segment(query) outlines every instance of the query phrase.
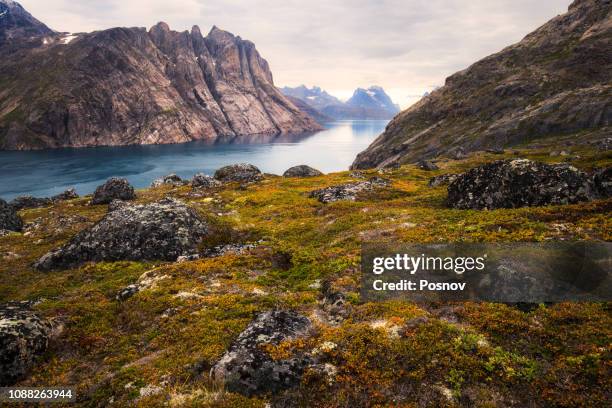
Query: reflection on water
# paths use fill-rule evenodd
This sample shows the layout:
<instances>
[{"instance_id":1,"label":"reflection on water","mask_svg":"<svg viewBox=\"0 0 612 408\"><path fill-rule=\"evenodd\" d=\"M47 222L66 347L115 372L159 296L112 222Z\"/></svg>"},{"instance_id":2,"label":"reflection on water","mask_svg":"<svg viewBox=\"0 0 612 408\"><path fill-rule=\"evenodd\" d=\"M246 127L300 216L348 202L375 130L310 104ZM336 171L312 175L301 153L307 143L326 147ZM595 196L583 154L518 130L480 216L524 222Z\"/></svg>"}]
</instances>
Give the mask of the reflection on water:
<instances>
[{"instance_id":1,"label":"reflection on water","mask_svg":"<svg viewBox=\"0 0 612 408\"><path fill-rule=\"evenodd\" d=\"M214 143L198 142L174 145L107 147L80 149L60 149L25 152L0 152L0 198L9 199L21 194L30 194L36 196L49 196L74 186L79 194L90 194L95 187L111 176L125 177L137 188L147 187L154 179L173 172L184 178L189 178L199 171L210 175L218 168L228 164L243 162L255 164L264 172L280 174L293 165L307 164L324 172L330 172L346 170L359 152L365 149L384 129L388 121L342 121L327 123L326 130L310 134L272 136L266 135L244 136Z\"/></svg>"}]
</instances>

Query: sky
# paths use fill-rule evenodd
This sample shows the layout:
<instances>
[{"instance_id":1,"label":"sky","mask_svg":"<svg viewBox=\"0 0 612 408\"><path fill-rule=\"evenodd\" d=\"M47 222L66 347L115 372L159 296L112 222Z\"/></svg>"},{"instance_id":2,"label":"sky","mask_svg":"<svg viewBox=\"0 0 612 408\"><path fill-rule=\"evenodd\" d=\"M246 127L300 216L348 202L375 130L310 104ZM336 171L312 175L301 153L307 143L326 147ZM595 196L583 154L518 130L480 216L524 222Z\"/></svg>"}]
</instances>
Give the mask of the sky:
<instances>
[{"instance_id":1,"label":"sky","mask_svg":"<svg viewBox=\"0 0 612 408\"><path fill-rule=\"evenodd\" d=\"M261 55L269 61L276 86L315 85L342 99L348 99L356 87L382 86L397 104L405 108L419 99L424 93L444 84L445 78L482 58L518 41L553 17L566 11L571 0L259 0L20 0L21 4L37 18L56 31L78 32L98 30L117 26L148 27L165 20L173 30L186 30L197 24L205 34L214 25L254 42Z\"/></svg>"}]
</instances>

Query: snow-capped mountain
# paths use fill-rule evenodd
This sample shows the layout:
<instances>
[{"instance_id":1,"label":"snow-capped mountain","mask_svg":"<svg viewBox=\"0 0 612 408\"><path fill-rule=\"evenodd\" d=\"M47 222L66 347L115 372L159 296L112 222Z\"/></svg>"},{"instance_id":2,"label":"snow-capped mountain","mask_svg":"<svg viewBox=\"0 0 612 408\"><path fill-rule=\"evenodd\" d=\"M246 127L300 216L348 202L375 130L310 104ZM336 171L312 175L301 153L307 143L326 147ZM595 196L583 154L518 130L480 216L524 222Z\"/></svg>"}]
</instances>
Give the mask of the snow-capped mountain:
<instances>
[{"instance_id":1,"label":"snow-capped mountain","mask_svg":"<svg viewBox=\"0 0 612 408\"><path fill-rule=\"evenodd\" d=\"M281 92L287 96L300 99L313 108L321 111L325 108L332 105L340 105L344 103L337 98L327 93L327 92L316 86L311 88L306 87L305 84L294 88L288 87L281 88Z\"/></svg>"},{"instance_id":2,"label":"snow-capped mountain","mask_svg":"<svg viewBox=\"0 0 612 408\"><path fill-rule=\"evenodd\" d=\"M346 103L347 105L360 108L375 109L380 109L388 112L394 115L400 111L399 105L393 103L390 97L385 92L382 87L376 86L372 86L367 89L359 88L355 91L353 95Z\"/></svg>"},{"instance_id":3,"label":"snow-capped mountain","mask_svg":"<svg viewBox=\"0 0 612 408\"><path fill-rule=\"evenodd\" d=\"M347 102L343 102L318 87L308 88L303 85L295 88L285 87L280 90L286 95L300 100L323 115L335 119L392 119L400 110L399 106L394 103L381 87L377 86L373 86L366 89L362 88L358 88Z\"/></svg>"}]
</instances>

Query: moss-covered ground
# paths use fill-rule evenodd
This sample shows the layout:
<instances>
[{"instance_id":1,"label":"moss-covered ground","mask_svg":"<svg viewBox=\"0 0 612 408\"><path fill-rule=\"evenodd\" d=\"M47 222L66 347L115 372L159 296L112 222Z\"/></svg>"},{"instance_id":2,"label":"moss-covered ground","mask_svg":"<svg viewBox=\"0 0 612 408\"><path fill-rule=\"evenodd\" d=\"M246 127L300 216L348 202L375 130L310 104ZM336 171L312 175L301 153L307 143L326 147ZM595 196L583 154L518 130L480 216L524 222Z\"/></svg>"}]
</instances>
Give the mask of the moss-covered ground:
<instances>
[{"instance_id":1,"label":"moss-covered ground","mask_svg":"<svg viewBox=\"0 0 612 408\"><path fill-rule=\"evenodd\" d=\"M32 268L33 261L105 215L106 206L89 206L86 198L59 203L49 208L25 210L20 213L29 225L24 232L0 237L0 302L35 299L38 313L56 320L63 330L22 385L75 386L81 407L166 406L262 407L275 397L249 398L224 391L223 385L211 381L207 372L258 311L290 307L314 318L318 327L313 337L269 348L271 355L282 357L332 341L337 346L324 348L324 361L336 368L333 378L313 371L306 372L301 385L286 395L278 404L329 407L385 406L506 406L603 407L610 403L612 315L609 304L571 303L541 306L527 312L505 304L465 303L450 307L456 321L442 318L435 311L448 306L418 305L406 302L363 303L359 297L361 243L384 240L404 242L483 242L538 241L562 239L612 240L612 199L573 205L487 211L454 210L445 207L446 187L429 188L426 182L434 175L464 171L479 164L506 157L524 157L550 162L561 162L565 157L550 157L546 148L499 155L480 153L459 161L439 161L439 171L427 172L410 165L379 174L374 170L364 172L366 177L383 176L393 184L350 202L323 204L307 196L310 190L357 180L347 171L309 179L289 179L268 175L264 181L246 186L231 185L212 191L194 191L189 187L138 190L138 202L150 202L167 195L185 200L211 220L219 232L213 245L232 241L257 242L257 248L245 253L177 263L123 262L89 264L74 269L42 273ZM347 293L349 316L338 325L316 319L322 284ZM573 165L586 170L611 164L612 154L572 146ZM156 276L168 276L125 301L116 301L115 294L151 269ZM425 316L418 325L405 324L420 316Z\"/></svg>"}]
</instances>

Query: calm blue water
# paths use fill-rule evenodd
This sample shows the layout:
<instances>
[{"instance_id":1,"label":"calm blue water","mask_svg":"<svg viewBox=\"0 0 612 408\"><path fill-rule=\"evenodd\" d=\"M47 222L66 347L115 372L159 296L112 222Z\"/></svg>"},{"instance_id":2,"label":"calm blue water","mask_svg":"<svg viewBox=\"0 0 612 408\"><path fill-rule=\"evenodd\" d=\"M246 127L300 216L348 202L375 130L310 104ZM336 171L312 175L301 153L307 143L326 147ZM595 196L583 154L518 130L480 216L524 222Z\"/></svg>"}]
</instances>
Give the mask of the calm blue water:
<instances>
[{"instance_id":1,"label":"calm blue water","mask_svg":"<svg viewBox=\"0 0 612 408\"><path fill-rule=\"evenodd\" d=\"M77 149L56 149L41 151L17 152L0 152L0 197L7 200L23 194L38 196L51 196L73 186L81 195L90 193L110 176L126 177L137 188L147 187L155 179L173 172L184 178L189 178L198 172L213 174L216 169L228 164L247 162L256 165L264 172L281 174L289 167L300 164L306 164L325 172L330 172L346 170L359 152L365 149L384 129L388 121L366 121L341 121L329 123L326 130L309 135L276 137L271 140L260 137L249 138L242 137L239 142L210 144L199 142L175 145L108 147Z\"/></svg>"}]
</instances>

